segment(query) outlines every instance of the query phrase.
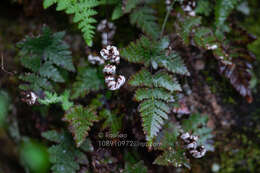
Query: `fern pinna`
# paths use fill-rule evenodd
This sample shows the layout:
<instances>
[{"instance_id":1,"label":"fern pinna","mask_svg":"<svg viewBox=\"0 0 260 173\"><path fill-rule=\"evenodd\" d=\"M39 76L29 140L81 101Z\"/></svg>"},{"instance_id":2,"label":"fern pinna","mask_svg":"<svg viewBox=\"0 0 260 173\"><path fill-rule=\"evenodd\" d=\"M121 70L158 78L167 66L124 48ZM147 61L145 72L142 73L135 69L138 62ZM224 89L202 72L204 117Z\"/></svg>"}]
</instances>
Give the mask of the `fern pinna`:
<instances>
[{"instance_id":1,"label":"fern pinna","mask_svg":"<svg viewBox=\"0 0 260 173\"><path fill-rule=\"evenodd\" d=\"M47 8L51 6L57 2L57 6L56 10L59 11L63 11L63 10L68 14L74 14L73 22L75 23L79 23L78 28L82 31L84 39L89 46L93 45L92 44L95 31L95 26L92 25L97 21L92 17L97 14L97 13L98 12L93 9L98 6L101 3L97 0L44 0L44 8Z\"/></svg>"},{"instance_id":2,"label":"fern pinna","mask_svg":"<svg viewBox=\"0 0 260 173\"><path fill-rule=\"evenodd\" d=\"M181 87L171 74L190 75L187 69L183 63L180 57L177 53L173 51L166 54L165 51L169 44L169 40L166 38L164 38L158 42L152 41L146 37L142 36L136 43L132 43L126 48L122 50L122 56L130 62L143 64L145 68L131 77L129 84L138 88L135 93L135 100L140 102L139 109L142 118L143 124L143 129L146 135L146 139L150 147L152 146L154 138L158 133L164 123L164 119L168 119L168 115L170 112L169 102L170 103L174 101L174 94L179 91L181 91ZM159 71L154 74L148 70L150 66L153 70Z\"/></svg>"}]
</instances>

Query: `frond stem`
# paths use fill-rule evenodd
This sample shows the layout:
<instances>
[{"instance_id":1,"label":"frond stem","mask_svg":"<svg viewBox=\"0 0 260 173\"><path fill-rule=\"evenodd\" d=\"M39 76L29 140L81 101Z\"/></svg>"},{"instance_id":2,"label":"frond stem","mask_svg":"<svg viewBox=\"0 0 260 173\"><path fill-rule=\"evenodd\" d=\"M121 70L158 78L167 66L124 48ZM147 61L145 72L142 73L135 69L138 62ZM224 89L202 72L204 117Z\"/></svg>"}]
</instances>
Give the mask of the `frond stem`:
<instances>
[{"instance_id":1,"label":"frond stem","mask_svg":"<svg viewBox=\"0 0 260 173\"><path fill-rule=\"evenodd\" d=\"M162 37L164 32L167 21L169 17L171 11L173 7L173 5L174 5L176 0L172 0L174 1L172 2L169 9L167 9L167 12L165 17L164 20L161 31L160 37Z\"/></svg>"}]
</instances>

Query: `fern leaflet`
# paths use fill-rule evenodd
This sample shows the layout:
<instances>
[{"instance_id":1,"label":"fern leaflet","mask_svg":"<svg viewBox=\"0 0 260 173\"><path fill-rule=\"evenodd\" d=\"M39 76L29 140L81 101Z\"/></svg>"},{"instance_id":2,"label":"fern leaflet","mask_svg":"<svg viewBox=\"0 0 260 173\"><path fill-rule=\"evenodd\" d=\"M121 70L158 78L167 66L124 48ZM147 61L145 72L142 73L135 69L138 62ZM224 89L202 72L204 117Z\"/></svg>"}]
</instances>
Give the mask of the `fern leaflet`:
<instances>
[{"instance_id":1,"label":"fern leaflet","mask_svg":"<svg viewBox=\"0 0 260 173\"><path fill-rule=\"evenodd\" d=\"M77 0L79 1L71 0L44 0L43 4L44 8L47 8L56 3L57 3L57 8L55 10L60 11L64 10L67 14L74 14L73 22L78 23L78 28L82 31L84 39L89 46L91 46L95 31L95 26L92 25L97 21L92 17L98 13L93 9L96 7L100 4L98 0Z\"/></svg>"}]
</instances>

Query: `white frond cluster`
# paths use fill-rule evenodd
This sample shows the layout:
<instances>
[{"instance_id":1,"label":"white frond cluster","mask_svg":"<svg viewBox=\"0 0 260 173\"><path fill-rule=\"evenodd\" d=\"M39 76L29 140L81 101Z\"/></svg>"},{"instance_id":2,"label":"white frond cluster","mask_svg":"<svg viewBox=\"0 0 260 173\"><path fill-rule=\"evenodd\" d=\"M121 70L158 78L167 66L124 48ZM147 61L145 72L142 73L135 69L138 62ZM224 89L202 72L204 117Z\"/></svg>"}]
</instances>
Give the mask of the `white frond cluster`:
<instances>
[{"instance_id":1,"label":"white frond cluster","mask_svg":"<svg viewBox=\"0 0 260 173\"><path fill-rule=\"evenodd\" d=\"M123 86L126 80L124 76L122 75L117 75L116 72L116 65L120 63L120 58L118 49L114 46L112 46L108 45L108 46L100 51L100 53L104 60L108 61L113 64L108 64L104 66L103 71L103 72L105 75L105 82L109 90L117 90Z\"/></svg>"},{"instance_id":2,"label":"white frond cluster","mask_svg":"<svg viewBox=\"0 0 260 173\"><path fill-rule=\"evenodd\" d=\"M103 59L99 56L95 56L91 54L89 54L88 57L88 61L92 64L96 64L101 65L105 63L104 59Z\"/></svg>"},{"instance_id":3,"label":"white frond cluster","mask_svg":"<svg viewBox=\"0 0 260 173\"><path fill-rule=\"evenodd\" d=\"M185 142L185 146L187 150L188 149L190 154L195 158L199 158L203 157L206 153L206 150L204 146L198 146L197 142L198 140L198 136L191 135L187 132L185 133L183 133L180 138Z\"/></svg>"},{"instance_id":4,"label":"white frond cluster","mask_svg":"<svg viewBox=\"0 0 260 173\"><path fill-rule=\"evenodd\" d=\"M21 100L26 103L30 105L34 105L37 101L38 97L34 92L30 91L24 91L26 92L22 92L21 94L23 97Z\"/></svg>"},{"instance_id":5,"label":"white frond cluster","mask_svg":"<svg viewBox=\"0 0 260 173\"><path fill-rule=\"evenodd\" d=\"M116 29L115 25L111 22L109 22L105 19L103 20L99 23L99 24L97 28L97 31L101 33L102 41L102 45L104 46L108 45L112 43L112 40L116 31Z\"/></svg>"},{"instance_id":6,"label":"white frond cluster","mask_svg":"<svg viewBox=\"0 0 260 173\"><path fill-rule=\"evenodd\" d=\"M188 13L188 15L193 16L197 15L196 14L194 10L196 6L196 2L194 1L188 1L188 3L186 4L182 4L181 7L183 10L184 11Z\"/></svg>"}]
</instances>

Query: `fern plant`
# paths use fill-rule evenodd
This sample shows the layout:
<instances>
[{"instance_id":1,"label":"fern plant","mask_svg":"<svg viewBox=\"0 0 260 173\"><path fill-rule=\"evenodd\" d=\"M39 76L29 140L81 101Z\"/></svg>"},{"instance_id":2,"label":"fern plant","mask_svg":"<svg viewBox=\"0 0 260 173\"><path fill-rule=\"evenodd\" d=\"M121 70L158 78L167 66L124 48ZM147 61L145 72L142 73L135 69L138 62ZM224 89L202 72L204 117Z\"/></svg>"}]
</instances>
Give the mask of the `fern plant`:
<instances>
[{"instance_id":1,"label":"fern plant","mask_svg":"<svg viewBox=\"0 0 260 173\"><path fill-rule=\"evenodd\" d=\"M194 135L197 135L199 138L199 142L198 140L199 145L202 145L206 147L208 151L213 151L214 147L210 144L210 139L211 141L213 137L211 134L212 129L208 128L207 126L208 118L207 116L196 113L197 114L192 114L188 119L184 119L181 123L181 125L170 121L164 125L163 129L158 135L156 138L156 142L162 144L156 149L164 151L163 152L163 153L156 158L153 163L159 165L179 167L183 165L188 168L191 168L190 164L190 160L188 158L188 154L186 154L186 150L187 149L182 146L182 142L179 137L183 132L189 132Z\"/></svg>"},{"instance_id":2,"label":"fern plant","mask_svg":"<svg viewBox=\"0 0 260 173\"><path fill-rule=\"evenodd\" d=\"M176 52L172 52L166 55L165 50L169 44L168 39L164 38L159 43L150 41L147 37L141 37L136 43L132 43L126 48L122 50L122 54L125 59L131 62L145 64L143 65L147 68L151 66L154 70L161 68L165 71L160 71L154 74L153 74L146 69L144 69L137 73L132 76L129 82L129 84L138 88L135 93L135 101L141 102L139 106L139 111L141 115L143 123L143 128L149 146L151 146L153 142L154 138L158 133L164 123L164 119L168 119L168 115L166 115L170 113L170 108L168 104L174 100L174 93L182 90L180 86L170 73L173 73L185 75L190 75L187 69L184 65L180 57Z\"/></svg>"},{"instance_id":3,"label":"fern plant","mask_svg":"<svg viewBox=\"0 0 260 173\"><path fill-rule=\"evenodd\" d=\"M52 164L51 170L55 173L75 173L80 169L80 165L84 165L87 166L88 164L88 160L84 152L89 152L93 151L93 147L90 141L91 140L86 140L82 145L80 148L75 148L72 142L71 137L68 133L64 131L58 132L54 130L50 130L42 133L42 136L48 140L57 144L52 145L48 150L50 157L50 161Z\"/></svg>"},{"instance_id":4,"label":"fern plant","mask_svg":"<svg viewBox=\"0 0 260 173\"><path fill-rule=\"evenodd\" d=\"M99 5L99 1L97 0L44 0L44 1L43 5L45 9L51 6L57 2L57 6L56 10L59 11L63 11L63 10L68 14L74 14L73 22L75 23L79 23L78 28L82 31L84 39L85 39L86 43L90 46L92 45L93 41L92 41L94 36L95 30L95 26L92 25L97 21L92 17L97 14L97 11L93 9Z\"/></svg>"},{"instance_id":5,"label":"fern plant","mask_svg":"<svg viewBox=\"0 0 260 173\"><path fill-rule=\"evenodd\" d=\"M69 46L61 39L65 36L65 32L60 32L52 34L48 27L43 27L41 35L37 37L27 37L22 41L18 43L18 47L20 48L19 55L21 58L21 62L24 67L31 71L31 72L24 75L20 75L19 78L29 84L23 84L19 87L24 90L29 90L40 91L45 90L49 91L53 89L52 82L65 82L65 79L61 72L61 70L69 71L74 73L75 69L72 60L71 53L69 50Z\"/></svg>"},{"instance_id":6,"label":"fern plant","mask_svg":"<svg viewBox=\"0 0 260 173\"><path fill-rule=\"evenodd\" d=\"M93 122L97 121L98 119L95 112L94 108L85 108L80 105L79 106L75 106L70 109L65 115L63 119L63 120L68 122L69 124L69 129L74 136L74 139L76 143L77 147L78 147L83 143L85 139L88 134L88 132L93 124Z\"/></svg>"}]
</instances>

